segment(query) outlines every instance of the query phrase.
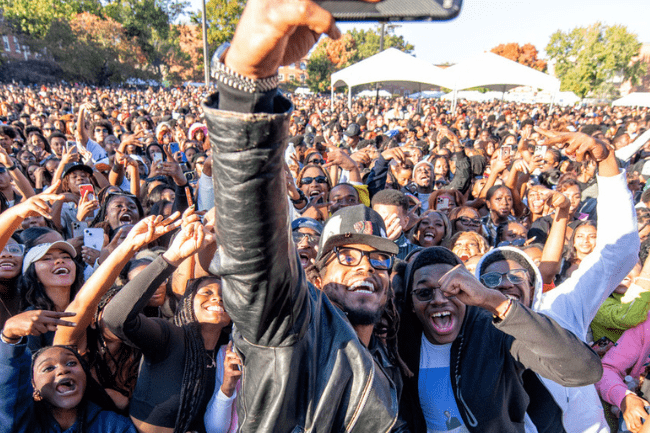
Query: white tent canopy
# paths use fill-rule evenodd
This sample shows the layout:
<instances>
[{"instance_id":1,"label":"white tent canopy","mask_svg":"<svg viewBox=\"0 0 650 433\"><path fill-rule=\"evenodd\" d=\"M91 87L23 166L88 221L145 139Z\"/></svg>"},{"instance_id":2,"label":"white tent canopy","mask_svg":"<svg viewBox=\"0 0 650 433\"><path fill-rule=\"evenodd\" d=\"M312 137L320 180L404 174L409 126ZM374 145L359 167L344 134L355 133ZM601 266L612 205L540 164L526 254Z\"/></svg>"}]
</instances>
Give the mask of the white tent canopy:
<instances>
[{"instance_id":1,"label":"white tent canopy","mask_svg":"<svg viewBox=\"0 0 650 433\"><path fill-rule=\"evenodd\" d=\"M650 107L650 93L639 92L635 92L627 95L617 100L613 101L612 106L637 106Z\"/></svg>"},{"instance_id":2,"label":"white tent canopy","mask_svg":"<svg viewBox=\"0 0 650 433\"><path fill-rule=\"evenodd\" d=\"M351 98L351 88L358 85L382 82L393 82L415 90L422 84L450 87L450 82L442 69L394 48L389 48L377 54L335 73L331 77L332 93L336 87L347 85L349 90L349 98Z\"/></svg>"},{"instance_id":3,"label":"white tent canopy","mask_svg":"<svg viewBox=\"0 0 650 433\"><path fill-rule=\"evenodd\" d=\"M506 92L514 87L525 86L547 90L554 94L559 91L560 82L557 78L490 52L484 52L474 57L443 70L448 82L452 83L449 87L456 91L476 87L485 87L495 91Z\"/></svg>"}]
</instances>

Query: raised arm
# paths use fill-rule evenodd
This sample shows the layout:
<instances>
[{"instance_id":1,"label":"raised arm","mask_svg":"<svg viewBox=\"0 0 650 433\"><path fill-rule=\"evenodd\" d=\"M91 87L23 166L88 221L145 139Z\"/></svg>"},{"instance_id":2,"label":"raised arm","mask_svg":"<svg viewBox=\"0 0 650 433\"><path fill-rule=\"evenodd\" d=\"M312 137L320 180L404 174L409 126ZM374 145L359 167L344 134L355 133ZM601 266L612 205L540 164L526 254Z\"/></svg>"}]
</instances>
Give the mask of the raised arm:
<instances>
[{"instance_id":1,"label":"raised arm","mask_svg":"<svg viewBox=\"0 0 650 433\"><path fill-rule=\"evenodd\" d=\"M457 265L443 276L439 281L441 290L448 296L454 296L464 304L480 307L495 315L495 327L514 338L509 349L511 356L524 366L547 378L564 386L581 386L595 383L602 376L602 366L599 358L586 344L582 342L571 332L561 327L555 321L524 306L520 303L507 298L497 290L485 288L463 265Z\"/></svg>"},{"instance_id":2,"label":"raised arm","mask_svg":"<svg viewBox=\"0 0 650 433\"><path fill-rule=\"evenodd\" d=\"M24 175L21 170L18 170L16 166L16 162L9 156L4 148L0 146L0 163L6 167L10 175L16 186L23 196L24 198L28 198L34 195L35 193L28 179Z\"/></svg>"},{"instance_id":3,"label":"raised arm","mask_svg":"<svg viewBox=\"0 0 650 433\"><path fill-rule=\"evenodd\" d=\"M579 133L558 133L537 129L547 137L546 144L565 148L567 155L572 156L579 162L589 158L597 161L599 173L598 178L599 194L597 206L598 222L597 244L593 252L586 257L572 276L557 288L543 295L539 311L548 314L584 341L588 327L601 305L634 266L638 259L639 241L633 200L627 185L625 174L620 172L614 155L605 144L587 135Z\"/></svg>"},{"instance_id":4,"label":"raised arm","mask_svg":"<svg viewBox=\"0 0 650 433\"><path fill-rule=\"evenodd\" d=\"M570 206L570 201L561 193L553 191L547 199L549 203L556 211L553 218L553 222L543 249L542 256L539 268L544 284L551 284L560 269L563 250L568 220L568 214Z\"/></svg>"},{"instance_id":5,"label":"raised arm","mask_svg":"<svg viewBox=\"0 0 650 433\"><path fill-rule=\"evenodd\" d=\"M196 215L185 218L195 218L194 222L187 223L178 233L167 251L148 266L126 285L118 293L108 304L104 311L104 323L114 334L131 345L140 349L145 353L159 353L161 345L167 344L167 337L166 322L146 317L140 313L158 288L186 258L197 252L203 245L205 238L205 232Z\"/></svg>"},{"instance_id":6,"label":"raised arm","mask_svg":"<svg viewBox=\"0 0 650 433\"><path fill-rule=\"evenodd\" d=\"M120 244L116 248L94 272L65 310L77 314L70 321L76 323L75 327L60 328L56 331L53 344L72 345L77 346L80 353L84 353L86 343L85 339L86 329L91 323L102 296L112 287L120 272L139 249L161 236L180 226L181 220L173 221L179 217L178 212L163 220L162 216L150 216L137 223L131 230L125 240ZM114 236L114 242L121 237L119 232Z\"/></svg>"},{"instance_id":7,"label":"raised arm","mask_svg":"<svg viewBox=\"0 0 650 433\"><path fill-rule=\"evenodd\" d=\"M0 250L6 245L14 232L21 224L25 218L32 216L42 216L47 219L51 218L52 209L49 202L58 202L65 198L61 195L52 193L61 185L59 180L42 193L31 197L25 201L7 209L5 212L0 213Z\"/></svg>"}]
</instances>

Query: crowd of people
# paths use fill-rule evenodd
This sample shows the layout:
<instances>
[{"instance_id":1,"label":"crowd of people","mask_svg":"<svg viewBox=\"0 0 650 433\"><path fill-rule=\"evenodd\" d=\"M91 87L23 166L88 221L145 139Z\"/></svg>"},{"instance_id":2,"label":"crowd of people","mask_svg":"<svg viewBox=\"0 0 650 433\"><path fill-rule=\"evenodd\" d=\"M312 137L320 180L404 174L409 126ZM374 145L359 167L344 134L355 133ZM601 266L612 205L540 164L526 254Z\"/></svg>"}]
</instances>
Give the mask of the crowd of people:
<instances>
[{"instance_id":1,"label":"crowd of people","mask_svg":"<svg viewBox=\"0 0 650 433\"><path fill-rule=\"evenodd\" d=\"M606 106L558 107L501 102L461 102L453 111L450 101L405 98L353 99L281 94L275 88L251 91L219 76L218 93L210 95L203 88L142 89L52 85L48 86L0 85L0 317L0 432L232 432L236 431L585 432L646 432L650 321L650 109ZM261 77L273 76L273 45L261 54L241 41L269 28L252 26L251 14L243 18L221 72ZM287 38L284 26L273 38Z\"/></svg>"}]
</instances>

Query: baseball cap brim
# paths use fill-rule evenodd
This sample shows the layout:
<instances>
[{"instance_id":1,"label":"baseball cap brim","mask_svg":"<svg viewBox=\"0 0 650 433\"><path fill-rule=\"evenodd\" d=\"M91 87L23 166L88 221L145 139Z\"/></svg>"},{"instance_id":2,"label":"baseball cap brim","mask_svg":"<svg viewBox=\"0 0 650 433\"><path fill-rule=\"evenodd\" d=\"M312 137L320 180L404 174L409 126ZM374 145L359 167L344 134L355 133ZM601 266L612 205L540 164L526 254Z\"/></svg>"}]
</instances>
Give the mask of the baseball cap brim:
<instances>
[{"instance_id":1,"label":"baseball cap brim","mask_svg":"<svg viewBox=\"0 0 650 433\"><path fill-rule=\"evenodd\" d=\"M399 254L399 248L396 243L387 238L368 234L348 233L338 235L333 235L327 239L327 240L319 250L318 256L315 261L318 261L335 247L356 244L360 244L367 245L379 251L395 254Z\"/></svg>"},{"instance_id":2,"label":"baseball cap brim","mask_svg":"<svg viewBox=\"0 0 650 433\"><path fill-rule=\"evenodd\" d=\"M54 249L59 249L66 252L73 258L75 258L77 254L75 249L72 245L65 241L57 241L53 243L40 244L34 247L29 250L26 254L23 261L23 274L27 271L28 267L33 263L39 260L51 250Z\"/></svg>"}]
</instances>

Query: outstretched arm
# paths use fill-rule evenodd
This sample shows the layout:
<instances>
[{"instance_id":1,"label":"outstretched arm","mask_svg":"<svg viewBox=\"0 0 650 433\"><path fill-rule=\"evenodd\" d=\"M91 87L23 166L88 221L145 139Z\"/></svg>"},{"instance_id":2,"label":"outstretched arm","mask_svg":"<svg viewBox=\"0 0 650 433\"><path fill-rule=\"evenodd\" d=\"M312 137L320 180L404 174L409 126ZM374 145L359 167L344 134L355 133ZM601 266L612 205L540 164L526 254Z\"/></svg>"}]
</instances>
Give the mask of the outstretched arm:
<instances>
[{"instance_id":1,"label":"outstretched arm","mask_svg":"<svg viewBox=\"0 0 650 433\"><path fill-rule=\"evenodd\" d=\"M86 329L91 323L101 298L113 285L122 269L140 248L180 226L181 220L173 221L180 215L174 214L164 220L161 216L156 217L151 216L141 221L132 228L127 237L106 259L93 273L66 309L67 312L71 312L76 314L70 321L76 323L75 327L58 328L52 344L75 345L80 353L84 353L86 346L85 338ZM121 237L119 231L114 238L114 242Z\"/></svg>"}]
</instances>

